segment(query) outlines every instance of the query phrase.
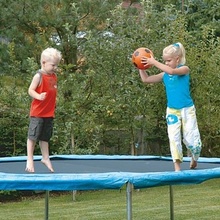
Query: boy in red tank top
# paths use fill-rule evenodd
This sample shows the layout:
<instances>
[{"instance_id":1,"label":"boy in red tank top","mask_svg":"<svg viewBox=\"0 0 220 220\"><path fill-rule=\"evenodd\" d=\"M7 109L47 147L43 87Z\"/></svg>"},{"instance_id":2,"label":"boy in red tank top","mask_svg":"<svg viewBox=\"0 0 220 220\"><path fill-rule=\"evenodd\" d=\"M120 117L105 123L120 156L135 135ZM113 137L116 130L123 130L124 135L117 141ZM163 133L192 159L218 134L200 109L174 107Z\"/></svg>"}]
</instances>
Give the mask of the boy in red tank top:
<instances>
[{"instance_id":1,"label":"boy in red tank top","mask_svg":"<svg viewBox=\"0 0 220 220\"><path fill-rule=\"evenodd\" d=\"M42 159L41 162L52 172L54 172L49 156L49 141L52 136L53 128L53 121L55 114L55 110L57 90L57 80L56 71L59 64L62 58L61 52L56 49L52 48L47 48L42 52L41 57L41 68L34 76L28 90L29 95L33 98L30 109L30 121L28 130L27 149L27 155L26 172L35 172L34 165L33 156L35 147L37 140L39 143L42 155Z\"/></svg>"}]
</instances>

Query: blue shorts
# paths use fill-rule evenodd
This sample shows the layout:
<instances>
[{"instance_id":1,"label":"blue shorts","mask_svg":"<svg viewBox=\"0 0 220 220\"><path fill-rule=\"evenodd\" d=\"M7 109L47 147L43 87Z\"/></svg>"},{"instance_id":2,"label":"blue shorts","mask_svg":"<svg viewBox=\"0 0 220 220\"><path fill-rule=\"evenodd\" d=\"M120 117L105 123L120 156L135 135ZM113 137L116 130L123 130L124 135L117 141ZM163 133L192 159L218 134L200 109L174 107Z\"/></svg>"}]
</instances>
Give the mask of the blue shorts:
<instances>
[{"instance_id":1,"label":"blue shorts","mask_svg":"<svg viewBox=\"0 0 220 220\"><path fill-rule=\"evenodd\" d=\"M34 117L30 117L30 121L28 131L28 139L35 141L42 141L49 142L50 138L52 137L53 129L53 119L52 117L48 118L42 118Z\"/></svg>"}]
</instances>

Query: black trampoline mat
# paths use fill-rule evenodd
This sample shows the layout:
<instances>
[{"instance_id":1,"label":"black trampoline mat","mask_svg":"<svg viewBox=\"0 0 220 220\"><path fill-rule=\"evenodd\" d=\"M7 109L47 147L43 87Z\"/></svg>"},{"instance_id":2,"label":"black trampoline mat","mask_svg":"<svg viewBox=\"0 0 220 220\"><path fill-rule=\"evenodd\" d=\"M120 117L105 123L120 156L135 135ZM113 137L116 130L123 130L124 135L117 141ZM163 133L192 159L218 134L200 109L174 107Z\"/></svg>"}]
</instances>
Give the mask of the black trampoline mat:
<instances>
[{"instance_id":1,"label":"black trampoline mat","mask_svg":"<svg viewBox=\"0 0 220 220\"><path fill-rule=\"evenodd\" d=\"M159 172L174 171L173 161L169 160L149 159L88 159L57 159L51 160L55 173L74 173L78 174L83 173L95 173L118 172L131 172L136 173L155 172ZM25 171L26 161L10 161L8 162L0 162L0 172L22 174L26 173ZM36 174L45 173L50 173L46 166L38 160L34 161L35 171ZM220 167L220 163L198 162L198 166L196 170L206 169L210 169ZM181 165L181 170L189 170L190 162L182 162Z\"/></svg>"}]
</instances>

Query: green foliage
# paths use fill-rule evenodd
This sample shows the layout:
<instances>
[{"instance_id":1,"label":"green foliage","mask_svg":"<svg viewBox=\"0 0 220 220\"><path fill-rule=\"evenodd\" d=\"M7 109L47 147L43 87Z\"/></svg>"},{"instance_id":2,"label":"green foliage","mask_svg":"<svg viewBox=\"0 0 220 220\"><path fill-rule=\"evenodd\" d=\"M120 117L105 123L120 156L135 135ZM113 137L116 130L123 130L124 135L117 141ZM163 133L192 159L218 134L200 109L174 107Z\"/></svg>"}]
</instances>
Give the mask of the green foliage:
<instances>
[{"instance_id":1,"label":"green foliage","mask_svg":"<svg viewBox=\"0 0 220 220\"><path fill-rule=\"evenodd\" d=\"M219 156L220 152L218 147L220 139L219 132L219 124L218 120L219 116L219 95L220 90L219 85L219 73L220 55L219 57L220 49L219 39L215 39L213 30L206 26L202 31L202 41L200 41L200 45L195 45L193 50L188 49L190 53L193 53L191 57L190 63L195 66L192 70L192 76L194 76L192 80L193 89L193 93L196 101L197 111L198 116L200 120L199 121L200 129L203 135L203 145L205 146L203 152L205 155L212 156Z\"/></svg>"},{"instance_id":2,"label":"green foliage","mask_svg":"<svg viewBox=\"0 0 220 220\"><path fill-rule=\"evenodd\" d=\"M12 191L0 191L0 202L14 201L21 200L21 193L18 191L14 190Z\"/></svg>"},{"instance_id":3,"label":"green foliage","mask_svg":"<svg viewBox=\"0 0 220 220\"><path fill-rule=\"evenodd\" d=\"M8 71L10 71L10 74L4 74L0 76L1 85L0 88L0 92L1 100L0 104L1 108L0 113L0 125L1 123L0 130L0 137L1 149L0 156L20 155L25 153L24 152L26 140L26 134L24 137L24 131L26 131L26 126L28 115L28 111L26 111L27 107L27 96L24 87L25 84L23 78L19 75L20 65L20 61L17 60L14 49L14 44L12 43L8 45L9 50L8 50L11 63L8 67Z\"/></svg>"},{"instance_id":4,"label":"green foliage","mask_svg":"<svg viewBox=\"0 0 220 220\"><path fill-rule=\"evenodd\" d=\"M25 154L26 137L28 121L28 111L31 99L27 96L27 89L35 72L39 67L40 54L43 49L50 46L55 47L62 51L63 59L58 75L59 81L59 86L54 133L51 143L51 151L55 154L69 154L73 153L82 154L107 153L116 154L169 154L165 117L166 99L163 85L143 85L139 77L137 69L131 64L131 55L136 48L144 46L150 48L159 61L164 47L175 42L182 42L187 52L187 63L191 68L192 92L196 105L199 125L203 142L203 156L218 156L220 152L218 148L220 128L218 124L219 112L219 47L218 12L219 4L214 1L191 1L185 2L184 11L180 1L153 1L147 0L135 1L127 8L121 7L121 1L117 0L111 1L93 0L73 1L56 0L52 1L25 1L19 2L2 0L0 4L1 15L0 44L1 77L0 100L1 109L0 113L1 127L0 143L3 150L3 155L12 155ZM155 74L159 71L152 66L148 74Z\"/></svg>"}]
</instances>

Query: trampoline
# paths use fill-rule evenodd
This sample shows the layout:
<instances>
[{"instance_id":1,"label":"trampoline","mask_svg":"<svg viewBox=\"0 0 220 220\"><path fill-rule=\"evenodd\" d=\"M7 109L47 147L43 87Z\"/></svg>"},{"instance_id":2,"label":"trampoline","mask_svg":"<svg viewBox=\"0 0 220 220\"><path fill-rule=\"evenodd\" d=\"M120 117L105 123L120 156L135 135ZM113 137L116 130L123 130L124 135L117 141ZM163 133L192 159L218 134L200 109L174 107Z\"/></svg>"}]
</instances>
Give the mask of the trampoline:
<instances>
[{"instance_id":1,"label":"trampoline","mask_svg":"<svg viewBox=\"0 0 220 220\"><path fill-rule=\"evenodd\" d=\"M26 156L16 157L6 157L0 158L0 190L45 190L46 194L45 199L45 219L49 219L48 206L48 201L49 191L62 191L89 190L112 189L119 189L126 184L127 220L132 220L132 189L137 189L154 187L166 185L170 187L170 219L174 220L173 199L172 185L194 184L198 184L211 179L220 178L220 158L200 158L198 162L198 168L194 170L189 169L190 158L185 157L181 166L182 172L174 172L173 163L171 157L149 156L122 156L116 155L112 156L100 155L59 155L50 157L52 161L55 173L50 173L46 167L40 161L42 156L35 156L35 173L25 173Z\"/></svg>"}]
</instances>

